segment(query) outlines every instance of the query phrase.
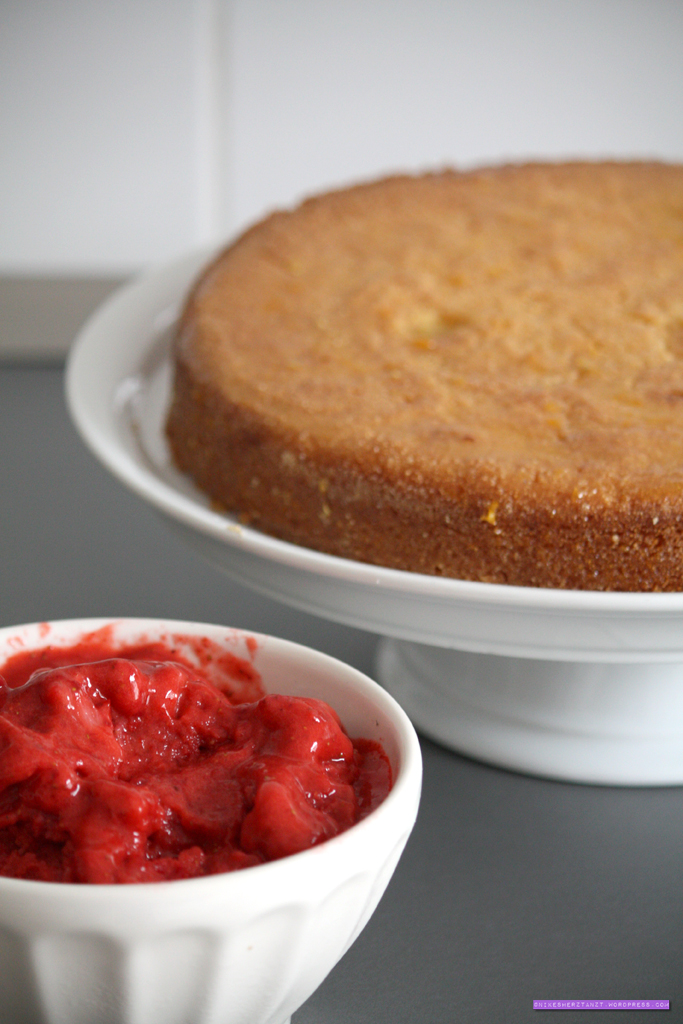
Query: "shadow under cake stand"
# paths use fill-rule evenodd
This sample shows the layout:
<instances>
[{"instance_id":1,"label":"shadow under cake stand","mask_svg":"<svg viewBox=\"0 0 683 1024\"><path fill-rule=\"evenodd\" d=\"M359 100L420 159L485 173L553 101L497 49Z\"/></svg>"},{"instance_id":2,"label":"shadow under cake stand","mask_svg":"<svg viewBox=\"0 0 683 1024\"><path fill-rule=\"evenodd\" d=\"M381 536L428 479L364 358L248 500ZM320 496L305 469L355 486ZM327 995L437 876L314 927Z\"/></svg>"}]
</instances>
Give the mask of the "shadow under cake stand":
<instances>
[{"instance_id":1,"label":"shadow under cake stand","mask_svg":"<svg viewBox=\"0 0 683 1024\"><path fill-rule=\"evenodd\" d=\"M506 768L567 781L623 785L670 785L683 783L683 594L602 593L514 587L424 576L341 559L276 540L211 509L207 500L172 466L163 431L171 380L169 338L185 293L209 254L201 252L146 276L119 291L103 305L79 335L68 361L66 386L70 415L85 442L116 477L164 515L169 525L206 558L238 580L271 597L317 615L381 634L376 671L381 682L402 704L419 730L455 751Z\"/></svg>"}]
</instances>

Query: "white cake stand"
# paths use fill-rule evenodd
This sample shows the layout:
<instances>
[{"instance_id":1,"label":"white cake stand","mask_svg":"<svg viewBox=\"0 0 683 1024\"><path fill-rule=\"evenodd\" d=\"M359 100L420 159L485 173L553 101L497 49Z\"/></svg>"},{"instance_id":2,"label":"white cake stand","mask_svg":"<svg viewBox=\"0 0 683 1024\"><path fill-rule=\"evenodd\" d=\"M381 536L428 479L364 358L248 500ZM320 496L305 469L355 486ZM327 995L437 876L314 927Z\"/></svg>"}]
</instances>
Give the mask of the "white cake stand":
<instances>
[{"instance_id":1,"label":"white cake stand","mask_svg":"<svg viewBox=\"0 0 683 1024\"><path fill-rule=\"evenodd\" d=\"M634 594L547 590L476 583L401 572L329 556L268 537L212 510L206 499L171 465L163 430L170 385L169 334L187 287L209 255L204 251L138 280L109 299L82 331L73 348L67 370L67 399L72 417L86 443L116 477L160 511L185 540L227 573L261 592L311 613L382 634L377 663L378 678L398 698L421 730L452 749L501 766L533 774L572 781L625 785L683 784L683 594Z\"/></svg>"}]
</instances>

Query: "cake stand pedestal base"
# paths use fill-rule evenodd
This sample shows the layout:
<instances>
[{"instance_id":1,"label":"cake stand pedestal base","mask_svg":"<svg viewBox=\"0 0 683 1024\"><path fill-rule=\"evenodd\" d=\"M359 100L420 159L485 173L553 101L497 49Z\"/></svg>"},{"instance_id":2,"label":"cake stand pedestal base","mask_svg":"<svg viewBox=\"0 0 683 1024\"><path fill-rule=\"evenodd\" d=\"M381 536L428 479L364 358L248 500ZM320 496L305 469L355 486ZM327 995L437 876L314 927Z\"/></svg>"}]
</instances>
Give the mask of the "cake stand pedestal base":
<instances>
[{"instance_id":1,"label":"cake stand pedestal base","mask_svg":"<svg viewBox=\"0 0 683 1024\"><path fill-rule=\"evenodd\" d=\"M543 660L466 652L385 638L378 649L377 672L380 682L400 702L420 731L453 750L500 767L540 776L574 782L630 786L683 785L683 662L633 663L607 663Z\"/></svg>"}]
</instances>

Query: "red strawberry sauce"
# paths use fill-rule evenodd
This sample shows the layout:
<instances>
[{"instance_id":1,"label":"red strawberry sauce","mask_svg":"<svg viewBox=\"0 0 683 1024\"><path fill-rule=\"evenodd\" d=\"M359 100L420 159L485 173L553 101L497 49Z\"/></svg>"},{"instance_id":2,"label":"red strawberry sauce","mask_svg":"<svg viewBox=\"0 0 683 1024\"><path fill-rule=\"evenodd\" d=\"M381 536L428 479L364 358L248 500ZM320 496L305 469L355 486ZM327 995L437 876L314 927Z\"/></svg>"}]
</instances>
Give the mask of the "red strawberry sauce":
<instances>
[{"instance_id":1,"label":"red strawberry sauce","mask_svg":"<svg viewBox=\"0 0 683 1024\"><path fill-rule=\"evenodd\" d=\"M265 693L251 660L239 658L205 638L173 636L161 641L121 646L106 629L87 635L70 647L48 646L36 651L17 651L0 670L0 875L40 880L83 883L131 883L187 878L250 867L295 853L329 839L358 822L383 800L391 788L391 768L380 744L347 736L335 712L321 700Z\"/></svg>"}]
</instances>

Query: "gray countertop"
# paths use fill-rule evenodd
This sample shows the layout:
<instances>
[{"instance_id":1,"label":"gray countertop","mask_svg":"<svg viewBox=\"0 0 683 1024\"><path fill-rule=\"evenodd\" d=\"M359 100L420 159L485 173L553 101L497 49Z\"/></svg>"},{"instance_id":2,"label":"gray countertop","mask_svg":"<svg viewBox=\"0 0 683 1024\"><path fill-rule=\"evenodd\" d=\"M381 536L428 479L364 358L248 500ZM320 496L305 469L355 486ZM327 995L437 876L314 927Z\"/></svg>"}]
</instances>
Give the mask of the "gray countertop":
<instances>
[{"instance_id":1,"label":"gray countertop","mask_svg":"<svg viewBox=\"0 0 683 1024\"><path fill-rule=\"evenodd\" d=\"M529 1024L553 1011L533 1011L532 999L669 999L670 1011L621 1011L626 1024L683 1022L683 841L683 788L626 789L579 786L524 777L457 756L424 739L424 795L415 831L379 908L358 941L294 1019L294 1024ZM135 615L219 622L275 634L316 647L372 674L377 637L290 609L244 589L182 545L153 511L115 482L83 447L68 420L62 396L62 373L58 367L0 366L0 626L45 619L108 615ZM615 1018L616 1011L561 1011L561 1024Z\"/></svg>"}]
</instances>

